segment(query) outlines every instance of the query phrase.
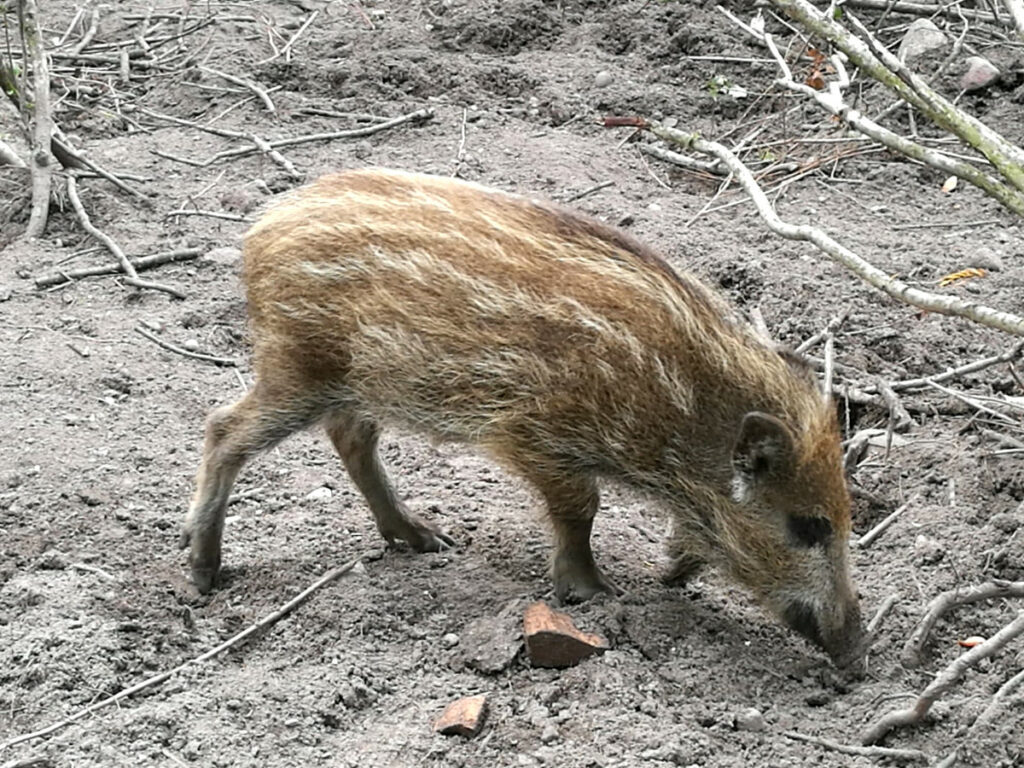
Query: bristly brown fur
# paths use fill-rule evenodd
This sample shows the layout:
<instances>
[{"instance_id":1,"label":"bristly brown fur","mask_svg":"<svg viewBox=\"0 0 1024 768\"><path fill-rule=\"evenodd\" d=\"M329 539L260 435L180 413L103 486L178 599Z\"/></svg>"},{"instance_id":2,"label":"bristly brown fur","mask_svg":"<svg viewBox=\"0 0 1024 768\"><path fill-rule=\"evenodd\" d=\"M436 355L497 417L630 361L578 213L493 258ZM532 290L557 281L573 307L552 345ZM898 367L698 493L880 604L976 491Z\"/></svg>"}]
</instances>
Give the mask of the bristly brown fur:
<instances>
[{"instance_id":1,"label":"bristly brown fur","mask_svg":"<svg viewBox=\"0 0 1024 768\"><path fill-rule=\"evenodd\" d=\"M202 575L219 565L219 497L247 457L297 429L322 420L382 529L421 548L441 547L440 534L398 504L373 452L380 424L400 424L439 439L476 443L532 482L546 499L557 539L555 566L556 590L584 597L608 586L589 553L590 522L597 507L596 478L602 477L634 487L666 504L676 521L673 552L688 563L722 565L779 611L777 595L798 590L793 578L817 580L806 602L823 605L837 589L848 603L845 553L839 554L849 531L849 505L840 465L835 413L808 376L795 373L790 361L731 318L729 307L693 277L674 271L663 259L629 235L574 211L450 179L377 169L331 174L285 198L262 218L246 236L244 274L253 332L257 385L246 399L212 417L198 493L185 526L193 542L193 572ZM764 414L789 462L757 481L758 507L737 500L735 444L746 414ZM787 544L779 520L783 515L826 517L835 533L834 561L814 572L810 559ZM847 621L853 609L838 608L836 621Z\"/></svg>"}]
</instances>

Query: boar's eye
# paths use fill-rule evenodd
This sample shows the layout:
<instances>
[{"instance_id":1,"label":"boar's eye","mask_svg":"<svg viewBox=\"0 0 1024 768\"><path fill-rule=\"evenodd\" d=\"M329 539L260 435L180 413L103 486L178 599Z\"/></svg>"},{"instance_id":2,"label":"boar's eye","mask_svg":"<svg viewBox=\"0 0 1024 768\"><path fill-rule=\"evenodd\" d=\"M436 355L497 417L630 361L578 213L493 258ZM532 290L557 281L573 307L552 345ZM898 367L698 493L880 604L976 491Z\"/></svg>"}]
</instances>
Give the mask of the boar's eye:
<instances>
[{"instance_id":1,"label":"boar's eye","mask_svg":"<svg viewBox=\"0 0 1024 768\"><path fill-rule=\"evenodd\" d=\"M787 526L789 534L799 546L810 547L819 544L825 544L832 535L832 526L828 518L816 516L800 516L788 515L787 520Z\"/></svg>"}]
</instances>

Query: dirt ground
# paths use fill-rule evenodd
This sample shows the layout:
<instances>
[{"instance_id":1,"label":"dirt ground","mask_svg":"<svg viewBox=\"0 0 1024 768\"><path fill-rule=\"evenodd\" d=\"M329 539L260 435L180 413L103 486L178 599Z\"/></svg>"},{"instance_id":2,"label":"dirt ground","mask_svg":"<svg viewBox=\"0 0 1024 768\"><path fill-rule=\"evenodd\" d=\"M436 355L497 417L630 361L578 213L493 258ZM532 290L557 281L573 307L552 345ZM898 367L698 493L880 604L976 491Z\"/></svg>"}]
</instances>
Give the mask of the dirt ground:
<instances>
[{"instance_id":1,"label":"dirt ground","mask_svg":"<svg viewBox=\"0 0 1024 768\"><path fill-rule=\"evenodd\" d=\"M254 217L271 196L299 182L265 156L249 155L196 168L154 152L201 160L244 142L153 117L141 109L273 139L367 126L356 118L318 115L315 110L394 117L430 107L433 118L364 137L301 144L281 150L308 180L326 171L374 164L452 175L513 191L565 200L607 182L571 204L628 230L725 292L745 313L758 307L774 336L795 346L846 311L835 342L841 382L862 385L930 374L1006 350L1013 338L886 300L813 249L771 235L749 205L733 187L704 210L721 183L645 158L628 129L604 130L596 119L610 114L665 118L733 144L760 126L761 160L819 169L772 193L783 217L824 227L892 275L1018 313L1024 310L1024 239L1019 221L970 187L945 194L939 174L857 143L795 141L843 136L826 116L770 84L776 73L709 2L491 0L198 3L166 1L149 18L149 37L186 33L154 53L175 55L121 85L110 43L134 39L144 4L114 3L103 8L89 63L56 58L60 125L98 164L137 176L151 209L99 178L79 182L91 219L133 256L197 247L203 256L142 274L187 293L186 300L130 287L109 274L37 290L37 276L111 261L67 211L54 213L45 239L17 241L26 221L24 175L4 170L0 312L0 741L47 726L104 697L197 656L279 607L329 569L367 552L367 560L250 643L44 737L2 750L0 764L40 758L40 765L377 766L869 766L885 760L839 753L784 736L792 730L851 744L880 713L905 705L962 651L957 639L995 633L1022 609L1019 601L990 601L962 607L937 624L922 668L904 669L898 655L928 602L942 591L997 579L1024 580L1024 458L983 435L984 428L1021 437L1021 425L1001 422L939 391L905 395L914 422L890 447L872 445L852 473L855 536L904 503L907 510L875 544L852 554L866 617L892 594L863 682L844 684L817 652L764 613L741 588L712 572L684 589L662 586L664 519L642 499L608 487L595 530L597 559L626 594L568 608L580 628L604 634L612 650L566 671L533 669L519 652L481 673L471 658L519 634L522 611L534 599L553 601L547 571L549 537L532 494L485 459L459 446L432 446L414 436L388 432L381 451L409 505L445 528L458 546L438 555L384 551L370 517L320 432L299 435L251 464L241 476L227 526L224 585L208 598L191 588L177 541L210 408L235 400L250 381L237 249L245 221L167 214L181 207ZM886 745L923 750L936 761L957 746L999 686L1024 667L1024 645L1019 641L966 675L919 726L896 731ZM1010 75L960 103L1020 145L1024 136L1021 46L995 43L983 50ZM1019 696L969 741L960 765L1024 766L1024 701ZM431 724L452 698L489 693L490 716L472 739L436 735ZM959 391L1024 397L1006 365L951 383ZM839 401L845 436L889 422L884 410ZM164 350L134 331L139 326L174 344L243 362L240 368L216 366ZM44 4L47 37L63 36L78 8L64 1ZM275 115L245 89L199 66L253 79L271 92ZM987 276L939 289L941 276L971 266L988 267ZM864 108L877 113L891 98L866 85ZM890 16L883 37L897 41L910 18ZM302 29L288 56L273 53ZM952 73L939 86L956 95ZM16 134L4 111L5 139Z\"/></svg>"}]
</instances>

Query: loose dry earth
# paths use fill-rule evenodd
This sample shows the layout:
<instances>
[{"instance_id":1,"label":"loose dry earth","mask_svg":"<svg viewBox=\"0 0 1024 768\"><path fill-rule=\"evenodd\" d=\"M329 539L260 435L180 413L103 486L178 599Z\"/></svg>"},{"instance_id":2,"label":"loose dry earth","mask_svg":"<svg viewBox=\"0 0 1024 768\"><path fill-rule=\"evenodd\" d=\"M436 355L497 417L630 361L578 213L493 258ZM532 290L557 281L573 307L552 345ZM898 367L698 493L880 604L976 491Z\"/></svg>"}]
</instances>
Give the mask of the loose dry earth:
<instances>
[{"instance_id":1,"label":"loose dry earth","mask_svg":"<svg viewBox=\"0 0 1024 768\"><path fill-rule=\"evenodd\" d=\"M459 448L389 432L382 452L410 506L442 525L459 543L437 556L385 552L362 502L318 432L294 438L247 467L237 487L226 534L226 573L221 591L199 598L186 579L178 532L200 450L203 418L213 406L233 401L250 381L245 363L238 369L207 364L161 349L132 330L143 323L166 341L245 361L246 333L235 249L246 223L199 216L166 216L183 207L254 216L270 196L297 183L278 164L257 155L196 167L153 154L156 150L195 160L243 143L144 115L132 105L269 139L340 130L368 123L310 113L309 108L395 117L428 106L435 117L364 138L316 142L281 150L308 179L330 170L376 164L459 176L521 193L564 199L607 180L612 184L573 203L602 219L623 222L677 265L719 285L743 311L759 308L773 334L793 346L848 311L837 337L837 360L889 381L929 374L1007 349L1013 339L962 322L922 313L882 297L810 248L769 235L748 202L697 216L719 185L652 160L649 168L624 129L609 131L595 119L607 113L677 118L680 126L733 142L764 125L762 159L822 165L776 195L780 213L823 226L886 270L922 286L1024 310L1024 240L1020 222L972 189L941 192L943 178L878 151L835 161L852 143L793 143L792 138L840 136L834 123L771 86L773 66L760 62L695 59L711 56L759 58L708 2L161 2L148 22L153 41L178 30L177 16L216 18L181 38L181 55L118 83L116 57L103 44L133 39L142 4L114 3L104 8L92 48L110 62L56 60L61 125L93 159L109 168L147 177L133 183L155 204L151 210L99 179L81 181L82 198L93 220L134 256L197 246L205 256L145 274L188 295L184 300L95 277L37 291L35 277L111 261L79 227L72 211L55 212L45 239L23 243L25 178L8 168L3 177L0 262L0 741L49 725L102 698L199 655L287 601L322 573L362 553L376 553L250 643L45 737L3 750L0 762L40 757L55 765L293 766L873 766L878 758L846 756L784 736L791 729L852 744L878 714L904 705L961 651L957 639L994 633L1020 611L1020 601L991 601L957 609L935 629L924 668L905 670L897 658L928 601L943 590L994 579L1024 579L1024 462L980 431L1021 434L940 392L906 396L915 424L889 450L873 445L851 475L876 501L857 498L854 531L861 534L902 503L910 504L896 524L852 561L867 616L891 593L898 601L882 623L866 681L844 686L821 656L762 613L747 594L712 572L684 590L661 586L663 518L642 499L607 488L595 538L599 561L626 592L570 612L581 629L603 633L613 648L567 671L535 670L521 657L484 674L466 660L516 634L528 602L549 597L548 538L535 498L485 459ZM893 733L887 745L925 750L934 760L963 740L963 733L998 688L1024 665L1020 641L967 675L920 726ZM1019 144L1024 138L1020 46L987 45L984 51L1010 74L962 104ZM1011 699L995 722L975 735L960 763L979 766L1024 766L1024 703ZM454 697L487 692L491 713L483 731L473 739L435 735L430 727ZM967 377L953 386L1022 396L1006 365ZM881 409L839 403L846 433L888 423ZM200 64L257 81L271 89L277 114ZM76 16L72 3L45 3L46 34L59 37ZM939 289L940 276L972 265L989 267L988 276ZM266 61L317 10L290 54ZM877 88L864 92L869 113L890 102ZM885 35L891 41L909 19L891 15ZM763 715L763 731L743 713L755 707ZM726 94L729 83L745 86L745 98Z\"/></svg>"}]
</instances>

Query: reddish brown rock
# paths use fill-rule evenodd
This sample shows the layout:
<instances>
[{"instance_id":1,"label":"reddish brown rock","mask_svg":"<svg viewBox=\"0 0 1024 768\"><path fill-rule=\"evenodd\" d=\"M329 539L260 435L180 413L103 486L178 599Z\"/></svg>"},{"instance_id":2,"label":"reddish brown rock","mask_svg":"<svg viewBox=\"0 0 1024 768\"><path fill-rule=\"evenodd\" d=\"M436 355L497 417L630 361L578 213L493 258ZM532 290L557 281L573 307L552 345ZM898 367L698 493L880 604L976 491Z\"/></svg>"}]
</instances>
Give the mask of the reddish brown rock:
<instances>
[{"instance_id":1,"label":"reddish brown rock","mask_svg":"<svg viewBox=\"0 0 1024 768\"><path fill-rule=\"evenodd\" d=\"M487 711L486 694L461 698L450 703L442 714L435 722L433 727L435 731L444 735L458 735L468 737L475 735L482 727Z\"/></svg>"},{"instance_id":2,"label":"reddish brown rock","mask_svg":"<svg viewBox=\"0 0 1024 768\"><path fill-rule=\"evenodd\" d=\"M524 615L524 630L527 652L533 665L539 667L562 668L572 666L592 655L603 653L609 647L607 641L599 635L582 632L573 623L571 618L566 614L554 611L541 601L529 606Z\"/></svg>"}]
</instances>

